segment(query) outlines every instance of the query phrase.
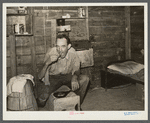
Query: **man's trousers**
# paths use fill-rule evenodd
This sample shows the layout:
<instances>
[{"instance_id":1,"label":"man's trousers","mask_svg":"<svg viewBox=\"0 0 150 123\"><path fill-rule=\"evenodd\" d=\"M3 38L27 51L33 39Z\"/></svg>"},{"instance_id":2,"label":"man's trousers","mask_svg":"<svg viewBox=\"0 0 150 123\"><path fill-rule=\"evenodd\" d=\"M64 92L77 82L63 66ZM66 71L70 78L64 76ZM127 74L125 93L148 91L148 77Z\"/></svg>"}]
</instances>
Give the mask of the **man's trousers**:
<instances>
[{"instance_id":1,"label":"man's trousers","mask_svg":"<svg viewBox=\"0 0 150 123\"><path fill-rule=\"evenodd\" d=\"M41 103L47 101L51 93L52 93L62 86L62 85L66 85L67 86L71 89L71 83L72 75L70 74L66 74L68 75L50 75L49 77L50 85L45 85L43 84L41 88L40 86L40 90L37 91L41 91L40 95L38 95L38 99ZM86 75L81 75L78 77L79 89L75 90L74 92L78 95L80 96L80 104L82 104L86 91L89 81L89 77Z\"/></svg>"}]
</instances>

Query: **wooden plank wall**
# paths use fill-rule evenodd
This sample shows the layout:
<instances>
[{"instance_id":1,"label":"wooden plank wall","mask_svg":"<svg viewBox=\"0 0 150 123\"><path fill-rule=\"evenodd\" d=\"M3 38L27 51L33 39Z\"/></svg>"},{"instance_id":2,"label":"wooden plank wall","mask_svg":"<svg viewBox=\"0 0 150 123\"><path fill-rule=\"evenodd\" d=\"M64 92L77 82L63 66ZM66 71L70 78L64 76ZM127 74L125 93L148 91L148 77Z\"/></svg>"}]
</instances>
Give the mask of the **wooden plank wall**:
<instances>
[{"instance_id":1,"label":"wooden plank wall","mask_svg":"<svg viewBox=\"0 0 150 123\"><path fill-rule=\"evenodd\" d=\"M94 67L90 70L92 70L92 87L98 86L102 85L101 84L100 70L104 70L107 63L114 61L121 60L125 60L125 7L113 6L88 6L88 15L89 35L92 42L92 46L94 50ZM43 60L48 47L52 47L53 44L52 39L52 25L52 21L47 20L52 20L58 18L67 14L67 13L71 15L71 17L78 17L77 12L78 7L58 7L42 7L33 7L33 32L34 36L33 36L35 43L35 48L36 70L37 74L41 69ZM133 53L140 53L139 50L143 48L144 44L144 21L143 7L131 7L130 9L131 21L130 26L131 24L131 52L132 58L134 57ZM17 74L26 73L33 73L32 63L32 59L31 52L32 54L30 43L31 45L31 36L20 36L16 38L16 58ZM67 19L66 25L71 25L72 30L69 34L71 41L76 41L83 40L87 41L88 37L87 27L86 26L87 20L83 19ZM10 78L12 74L11 75L10 49L10 41L8 36L7 38L7 77ZM14 19L10 18L7 21L7 33L11 32L11 28L10 30L12 19L14 22ZM27 26L27 30L31 30L29 26ZM29 15L28 18L24 18L28 21ZM30 25L29 23L25 25ZM137 45L133 45L136 43Z\"/></svg>"},{"instance_id":2,"label":"wooden plank wall","mask_svg":"<svg viewBox=\"0 0 150 123\"><path fill-rule=\"evenodd\" d=\"M7 51L7 80L8 80L13 76L15 72L11 71L11 51L10 53L11 49L10 51L12 44L11 46L12 42L11 39L14 41L14 45L15 45L16 49L17 50L13 49L16 51L16 55L19 56L17 55L21 54L21 52L20 48L17 48L17 47L22 45L22 43L23 43L27 44L25 43L29 41L27 40L26 42L21 39L21 42L19 42L19 40L14 38L10 38L13 36L10 37L10 36L13 32L14 31L13 28L14 30L13 24L22 23L20 24L25 24L25 16L17 16L19 17L13 16L8 16L6 20L7 23L6 28L7 26L7 31L6 35L7 33L6 43L7 49L6 47ZM21 59L19 60L18 60L16 56L15 60L17 61L16 66L18 66L18 64L20 64L21 61L23 62L23 59L19 57ZM13 8L16 9L16 7ZM17 68L16 71L17 73ZM17 40L15 41L13 40ZM20 61L19 63L18 61L19 61ZM20 69L19 70L20 72Z\"/></svg>"},{"instance_id":3,"label":"wooden plank wall","mask_svg":"<svg viewBox=\"0 0 150 123\"><path fill-rule=\"evenodd\" d=\"M43 60L48 47L52 47L55 46L55 40L57 33L57 26L56 19L60 19L62 17L60 16L65 16L66 14L70 14L71 18L78 18L78 11L77 11L79 7L35 7L33 8L34 12L33 14L34 20L34 37L36 50L36 54L37 74L41 69L41 68L43 65ZM71 27L71 32L69 32L69 36L71 41L76 41L88 39L87 37L86 28L86 23L85 19L66 19L65 21L65 25L70 25Z\"/></svg>"},{"instance_id":4,"label":"wooden plank wall","mask_svg":"<svg viewBox=\"0 0 150 123\"><path fill-rule=\"evenodd\" d=\"M77 11L79 7L29 7L29 13L26 17L22 16L21 17L15 16L9 16L7 19L7 35L9 36L12 32L12 25L16 23L16 22L25 24L26 25L26 29L29 33L33 31L33 37L32 36L16 36L15 42L16 50L16 58L17 74L24 74L28 73L34 75L34 72L38 74L41 69L43 65L43 60L46 52L48 48L53 46L55 42L53 41L52 43L52 39L54 40L56 36L54 36L55 31L54 30L56 27L51 24L56 24L55 20L62 17L60 16L63 16L69 13L71 17L76 18L78 17L78 11ZM72 41L76 41L88 39L86 30L87 28L85 24L86 24L86 20L84 19L67 19L66 24L67 25L71 25L71 29L72 29L69 35L71 40ZM10 41L8 36L7 39L7 80L8 80L12 77L10 57ZM33 60L32 54L34 53L35 55L35 64L33 68ZM33 23L34 24L30 23L30 21L33 16ZM31 42L32 40L33 42L32 37L35 43ZM34 70L36 66L36 71L35 71ZM31 26L33 25L33 26L33 30Z\"/></svg>"},{"instance_id":5,"label":"wooden plank wall","mask_svg":"<svg viewBox=\"0 0 150 123\"><path fill-rule=\"evenodd\" d=\"M140 63L144 63L144 57L142 56L140 51L142 50L140 49L144 49L144 7L142 6L131 6L130 8L130 12L131 24L130 22L131 28L131 58L135 60L135 61Z\"/></svg>"},{"instance_id":6,"label":"wooden plank wall","mask_svg":"<svg viewBox=\"0 0 150 123\"><path fill-rule=\"evenodd\" d=\"M89 33L90 37L94 51L94 62L95 66L93 68L92 77L94 81L93 86L101 86L101 83L100 70L104 70L107 63L114 61L121 60L123 60L125 57L125 52L124 54L125 48L125 9L124 7L102 6L90 6L88 7L89 19Z\"/></svg>"},{"instance_id":7,"label":"wooden plank wall","mask_svg":"<svg viewBox=\"0 0 150 123\"><path fill-rule=\"evenodd\" d=\"M130 6L125 6L125 32L126 30L125 37L125 55L126 59L131 59L131 35L130 31L131 33L130 19Z\"/></svg>"}]
</instances>

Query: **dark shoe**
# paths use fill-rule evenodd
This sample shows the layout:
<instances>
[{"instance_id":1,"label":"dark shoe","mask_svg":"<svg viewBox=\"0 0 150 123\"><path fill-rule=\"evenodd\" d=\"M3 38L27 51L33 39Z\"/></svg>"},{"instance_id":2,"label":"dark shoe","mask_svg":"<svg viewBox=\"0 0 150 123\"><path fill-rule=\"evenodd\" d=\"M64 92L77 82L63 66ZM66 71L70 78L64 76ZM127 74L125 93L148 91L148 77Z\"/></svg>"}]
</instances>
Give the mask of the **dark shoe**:
<instances>
[{"instance_id":1,"label":"dark shoe","mask_svg":"<svg viewBox=\"0 0 150 123\"><path fill-rule=\"evenodd\" d=\"M78 108L78 104L75 106L75 110L78 111L82 111L81 106L79 110Z\"/></svg>"},{"instance_id":2,"label":"dark shoe","mask_svg":"<svg viewBox=\"0 0 150 123\"><path fill-rule=\"evenodd\" d=\"M46 101L41 101L38 99L36 99L38 107L44 107L46 103Z\"/></svg>"},{"instance_id":3,"label":"dark shoe","mask_svg":"<svg viewBox=\"0 0 150 123\"><path fill-rule=\"evenodd\" d=\"M39 82L42 83L43 83L42 79L39 79Z\"/></svg>"}]
</instances>

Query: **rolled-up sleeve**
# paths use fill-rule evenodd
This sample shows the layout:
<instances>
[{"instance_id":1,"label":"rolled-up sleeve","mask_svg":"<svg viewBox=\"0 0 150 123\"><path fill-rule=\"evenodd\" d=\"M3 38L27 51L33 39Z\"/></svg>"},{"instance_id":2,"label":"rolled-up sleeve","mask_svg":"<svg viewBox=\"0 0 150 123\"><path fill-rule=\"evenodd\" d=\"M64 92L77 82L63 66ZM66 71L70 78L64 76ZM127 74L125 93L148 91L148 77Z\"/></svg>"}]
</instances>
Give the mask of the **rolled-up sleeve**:
<instances>
[{"instance_id":1,"label":"rolled-up sleeve","mask_svg":"<svg viewBox=\"0 0 150 123\"><path fill-rule=\"evenodd\" d=\"M50 66L49 66L46 71L43 81L44 81L45 85L50 85L49 78L49 72ZM44 65L45 63L50 56L51 54L51 48L49 48L46 53L45 56L44 61Z\"/></svg>"},{"instance_id":2,"label":"rolled-up sleeve","mask_svg":"<svg viewBox=\"0 0 150 123\"><path fill-rule=\"evenodd\" d=\"M46 53L44 59L44 64L50 56L51 54L51 50L53 49L49 48Z\"/></svg>"}]
</instances>

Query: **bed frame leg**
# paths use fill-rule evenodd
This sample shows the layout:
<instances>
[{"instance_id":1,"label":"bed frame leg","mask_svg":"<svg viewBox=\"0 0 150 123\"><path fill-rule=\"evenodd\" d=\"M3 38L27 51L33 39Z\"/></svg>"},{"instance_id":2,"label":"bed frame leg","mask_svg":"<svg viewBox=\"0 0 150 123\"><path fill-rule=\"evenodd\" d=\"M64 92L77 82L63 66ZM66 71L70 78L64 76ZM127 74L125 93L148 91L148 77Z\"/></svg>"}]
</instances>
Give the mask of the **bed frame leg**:
<instances>
[{"instance_id":1,"label":"bed frame leg","mask_svg":"<svg viewBox=\"0 0 150 123\"><path fill-rule=\"evenodd\" d=\"M107 69L106 67L105 74L105 91L107 91Z\"/></svg>"}]
</instances>

